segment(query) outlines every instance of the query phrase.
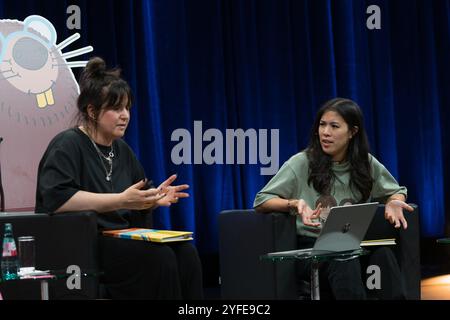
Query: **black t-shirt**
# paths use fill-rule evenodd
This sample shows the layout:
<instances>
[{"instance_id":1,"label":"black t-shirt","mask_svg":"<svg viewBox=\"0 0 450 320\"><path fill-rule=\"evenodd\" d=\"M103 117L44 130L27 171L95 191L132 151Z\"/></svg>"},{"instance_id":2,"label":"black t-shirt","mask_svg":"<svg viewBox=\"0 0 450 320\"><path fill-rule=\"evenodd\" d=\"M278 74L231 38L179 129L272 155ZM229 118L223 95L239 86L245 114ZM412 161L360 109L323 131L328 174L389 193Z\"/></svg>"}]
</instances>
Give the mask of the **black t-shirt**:
<instances>
[{"instance_id":1,"label":"black t-shirt","mask_svg":"<svg viewBox=\"0 0 450 320\"><path fill-rule=\"evenodd\" d=\"M53 212L60 207L79 190L96 193L120 193L132 185L145 178L145 172L129 146L121 139L117 139L113 143L114 154L111 181L107 181L106 176L110 166L98 153L89 137L78 128L72 128L58 134L50 143L39 164L36 197L36 207L34 211L44 213ZM117 210L119 211L98 214L98 224L100 229L113 229L126 228L130 226L129 217L131 212L127 210ZM111 147L96 144L105 156L110 152Z\"/></svg>"}]
</instances>

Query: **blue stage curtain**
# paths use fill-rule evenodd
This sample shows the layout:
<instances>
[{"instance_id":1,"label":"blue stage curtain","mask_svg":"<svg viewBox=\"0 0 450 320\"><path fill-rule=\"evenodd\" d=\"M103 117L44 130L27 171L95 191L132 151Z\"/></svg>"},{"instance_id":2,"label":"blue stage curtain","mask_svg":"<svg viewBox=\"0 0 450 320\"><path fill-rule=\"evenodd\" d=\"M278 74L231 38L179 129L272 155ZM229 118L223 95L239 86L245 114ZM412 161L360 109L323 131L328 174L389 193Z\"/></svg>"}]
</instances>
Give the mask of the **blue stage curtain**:
<instances>
[{"instance_id":1,"label":"blue stage curtain","mask_svg":"<svg viewBox=\"0 0 450 320\"><path fill-rule=\"evenodd\" d=\"M66 29L66 9L69 4L79 4L82 15L82 38L76 46L92 45L95 49L93 54L102 56L110 66L119 65L137 97L132 110L132 119L126 138L145 167L148 177L159 183L171 174L178 173L178 183L189 183L191 197L168 209L158 209L155 213L156 227L194 230L197 247L204 253L218 252L217 217L220 210L236 208L251 208L254 197L271 176L261 176L259 164L174 165L171 160L171 150L178 142L171 141L171 135L177 128L185 128L192 134L191 151L194 162L194 121L202 121L203 132L216 127L225 137L226 129L280 129L279 155L280 165L292 155L306 147L315 113L323 102L337 96L355 99L363 109L372 152L409 191L408 201L420 205L422 236L441 236L446 233L446 211L445 199L449 197L450 170L443 163L449 158L450 64L450 0L402 0L390 1L310 0L206 0L122 1L118 0L74 1L5 1L0 4L0 17L22 19L31 14L39 14L51 20L58 32L60 41L76 31ZM381 8L381 30L370 30L366 27L367 7L374 4Z\"/></svg>"}]
</instances>

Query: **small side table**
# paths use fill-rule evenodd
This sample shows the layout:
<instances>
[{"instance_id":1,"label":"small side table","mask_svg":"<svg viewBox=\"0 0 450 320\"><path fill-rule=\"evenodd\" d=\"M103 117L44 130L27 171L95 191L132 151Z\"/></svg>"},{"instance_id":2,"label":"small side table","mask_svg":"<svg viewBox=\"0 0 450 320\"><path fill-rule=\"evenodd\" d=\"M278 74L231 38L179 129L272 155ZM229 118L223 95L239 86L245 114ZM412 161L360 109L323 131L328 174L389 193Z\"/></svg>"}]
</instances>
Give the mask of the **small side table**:
<instances>
[{"instance_id":1,"label":"small side table","mask_svg":"<svg viewBox=\"0 0 450 320\"><path fill-rule=\"evenodd\" d=\"M8 283L16 283L24 281L39 281L40 285L41 300L49 300L49 281L64 280L68 279L72 274L66 272L66 270L51 270L47 272L49 273L22 277L17 279L11 280L6 280L1 282ZM81 272L80 275L82 277L97 277L103 274L102 272L94 271L90 271L86 272Z\"/></svg>"},{"instance_id":2,"label":"small side table","mask_svg":"<svg viewBox=\"0 0 450 320\"><path fill-rule=\"evenodd\" d=\"M360 247L359 249L349 251L331 252L327 251L319 252L317 251L311 254L307 254L302 250L297 250L287 251L262 255L260 257L261 260L267 260L275 262L277 261L298 260L303 260L305 261L311 259L311 300L320 300L319 273L319 266L320 262L333 260L336 261L348 261L369 253L369 251Z\"/></svg>"}]
</instances>

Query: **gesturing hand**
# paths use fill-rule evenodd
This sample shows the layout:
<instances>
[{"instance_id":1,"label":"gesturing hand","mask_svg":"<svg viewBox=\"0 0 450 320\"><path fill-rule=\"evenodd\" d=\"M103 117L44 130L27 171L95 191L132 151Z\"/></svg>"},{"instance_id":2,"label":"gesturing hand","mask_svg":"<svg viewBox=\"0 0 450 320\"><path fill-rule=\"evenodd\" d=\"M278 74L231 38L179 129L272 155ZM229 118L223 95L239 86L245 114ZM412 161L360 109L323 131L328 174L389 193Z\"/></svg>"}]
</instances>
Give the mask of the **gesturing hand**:
<instances>
[{"instance_id":1,"label":"gesturing hand","mask_svg":"<svg viewBox=\"0 0 450 320\"><path fill-rule=\"evenodd\" d=\"M147 190L141 190L147 183L147 179L144 179L126 189L120 194L122 201L122 208L126 209L135 210L142 210L150 208L154 206L157 202L157 201L165 196L165 194L161 193L161 189L151 188Z\"/></svg>"},{"instance_id":2,"label":"gesturing hand","mask_svg":"<svg viewBox=\"0 0 450 320\"><path fill-rule=\"evenodd\" d=\"M177 177L177 175L172 175L157 188L162 190L160 191L166 195L159 199L156 203L160 206L164 206L169 207L172 203L177 203L179 198L185 198L189 197L189 194L181 191L188 189L190 185L184 184L183 185L171 186Z\"/></svg>"},{"instance_id":3,"label":"gesturing hand","mask_svg":"<svg viewBox=\"0 0 450 320\"><path fill-rule=\"evenodd\" d=\"M322 208L322 206L320 202L317 207L313 210L311 209L303 199L298 200L297 209L298 214L302 217L303 224L307 226L312 226L317 227L321 225L321 223L319 222L313 222L312 219L317 219L320 215Z\"/></svg>"},{"instance_id":4,"label":"gesturing hand","mask_svg":"<svg viewBox=\"0 0 450 320\"><path fill-rule=\"evenodd\" d=\"M399 200L391 200L386 204L385 209L385 217L391 224L395 224L394 227L399 228L402 224L404 229L408 228L407 227L407 223L405 218L404 217L403 213L403 209L407 209L405 210L412 212L414 209L403 201Z\"/></svg>"}]
</instances>

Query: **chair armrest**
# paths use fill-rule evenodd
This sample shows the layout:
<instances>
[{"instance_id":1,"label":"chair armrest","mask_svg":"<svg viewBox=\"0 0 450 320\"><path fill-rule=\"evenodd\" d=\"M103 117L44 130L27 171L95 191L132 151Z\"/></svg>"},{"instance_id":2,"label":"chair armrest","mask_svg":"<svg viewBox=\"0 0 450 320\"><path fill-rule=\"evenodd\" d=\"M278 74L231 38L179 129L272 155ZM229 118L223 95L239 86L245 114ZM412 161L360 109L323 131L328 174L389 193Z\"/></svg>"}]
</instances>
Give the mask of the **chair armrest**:
<instances>
[{"instance_id":1,"label":"chair armrest","mask_svg":"<svg viewBox=\"0 0 450 320\"><path fill-rule=\"evenodd\" d=\"M97 214L94 212L67 212L67 213L50 214L50 245L52 249L45 252L46 256L46 260L51 269L67 269L68 266L73 265L79 266L82 272L85 271L89 273L95 274L99 272ZM98 286L99 278L93 277L82 277L81 282L81 290L75 289L69 291L64 280L53 283L53 296L58 299L92 299L98 297Z\"/></svg>"},{"instance_id":2,"label":"chair armrest","mask_svg":"<svg viewBox=\"0 0 450 320\"><path fill-rule=\"evenodd\" d=\"M284 213L273 213L267 214L257 213L253 210L230 210L221 212L219 216L219 243L221 278L222 298L227 299L296 299L295 263L291 261L275 262L260 260L260 255L276 251L291 250L296 248L296 231L295 218Z\"/></svg>"},{"instance_id":3,"label":"chair armrest","mask_svg":"<svg viewBox=\"0 0 450 320\"><path fill-rule=\"evenodd\" d=\"M97 216L95 212L75 212L71 213L62 213L50 215L50 236L51 245L53 250L49 251L46 261L50 264L50 268L61 269L73 264L79 265L82 270L98 270L98 254L97 250L98 246Z\"/></svg>"},{"instance_id":4,"label":"chair armrest","mask_svg":"<svg viewBox=\"0 0 450 320\"><path fill-rule=\"evenodd\" d=\"M420 282L421 278L420 257L420 234L419 209L416 204L409 204L414 208L413 212L404 211L404 216L407 222L408 226L406 230L402 228L396 229L385 219L384 214L385 206L380 204L366 234L365 240L385 238L395 238L397 244L393 249L400 267L400 270L405 280L406 294L407 299L419 300L421 296L421 291Z\"/></svg>"},{"instance_id":5,"label":"chair armrest","mask_svg":"<svg viewBox=\"0 0 450 320\"><path fill-rule=\"evenodd\" d=\"M69 265L78 265L84 271L94 272L98 271L97 242L97 217L95 212L75 212L77 213L43 214L27 213L0 215L0 223L9 222L13 224L14 237L31 235L36 237L36 268L42 270L66 270ZM98 294L98 280L94 277L83 277L81 281L81 289L68 290L65 280L49 281L49 293L51 299L83 299L96 298ZM16 294L12 292L10 296L20 299L27 298L25 293ZM3 237L3 228L0 234Z\"/></svg>"}]
</instances>

